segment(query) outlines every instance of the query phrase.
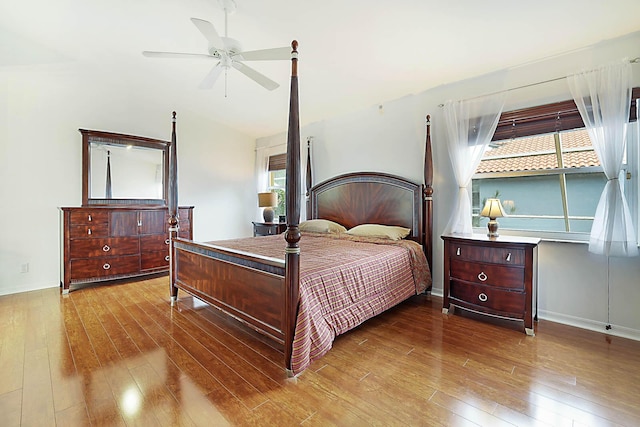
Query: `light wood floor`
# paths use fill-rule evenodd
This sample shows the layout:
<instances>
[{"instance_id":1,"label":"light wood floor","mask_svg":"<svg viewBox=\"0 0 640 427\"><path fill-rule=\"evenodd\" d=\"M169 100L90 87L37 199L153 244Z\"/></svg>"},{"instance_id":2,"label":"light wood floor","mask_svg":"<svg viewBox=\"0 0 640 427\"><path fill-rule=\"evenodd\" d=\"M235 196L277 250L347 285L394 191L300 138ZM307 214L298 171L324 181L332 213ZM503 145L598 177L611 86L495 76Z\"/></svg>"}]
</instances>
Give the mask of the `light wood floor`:
<instances>
[{"instance_id":1,"label":"light wood floor","mask_svg":"<svg viewBox=\"0 0 640 427\"><path fill-rule=\"evenodd\" d=\"M337 339L333 349L296 379L285 378L281 354L183 293L179 306L172 309L168 302L168 279L164 277L146 281L88 287L61 297L58 288L0 297L0 426L163 425L252 425L357 426L430 425L461 426L542 425L561 426L640 425L640 343L543 321L538 322L534 338L514 329L492 325L459 315L442 315L440 298L417 296Z\"/></svg>"}]
</instances>

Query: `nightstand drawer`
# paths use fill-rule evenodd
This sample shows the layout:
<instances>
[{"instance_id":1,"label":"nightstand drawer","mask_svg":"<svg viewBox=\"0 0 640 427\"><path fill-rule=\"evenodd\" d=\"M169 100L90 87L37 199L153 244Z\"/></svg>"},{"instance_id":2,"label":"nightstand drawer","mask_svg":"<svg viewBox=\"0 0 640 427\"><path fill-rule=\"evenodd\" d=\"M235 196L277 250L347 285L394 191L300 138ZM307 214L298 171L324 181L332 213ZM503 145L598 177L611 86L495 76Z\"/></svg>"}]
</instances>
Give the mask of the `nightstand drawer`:
<instances>
[{"instance_id":1,"label":"nightstand drawer","mask_svg":"<svg viewBox=\"0 0 640 427\"><path fill-rule=\"evenodd\" d=\"M470 284L452 280L450 284L450 298L454 304L458 304L464 307L497 315L514 318L523 318L525 311L525 293L521 292L516 292L482 285Z\"/></svg>"},{"instance_id":2,"label":"nightstand drawer","mask_svg":"<svg viewBox=\"0 0 640 427\"><path fill-rule=\"evenodd\" d=\"M450 266L450 275L452 279L455 278L470 282L475 282L491 286L521 290L524 290L524 268L520 267L511 267L493 264L483 264L472 262L467 262L456 259L451 259Z\"/></svg>"},{"instance_id":3,"label":"nightstand drawer","mask_svg":"<svg viewBox=\"0 0 640 427\"><path fill-rule=\"evenodd\" d=\"M525 253L524 249L512 248L502 248L486 246L478 246L462 244L450 244L450 253L451 259L458 259L472 261L478 261L490 263L514 265L524 265Z\"/></svg>"},{"instance_id":4,"label":"nightstand drawer","mask_svg":"<svg viewBox=\"0 0 640 427\"><path fill-rule=\"evenodd\" d=\"M265 223L253 222L253 233L254 237L257 236L266 236L280 234L286 230L286 223Z\"/></svg>"}]
</instances>

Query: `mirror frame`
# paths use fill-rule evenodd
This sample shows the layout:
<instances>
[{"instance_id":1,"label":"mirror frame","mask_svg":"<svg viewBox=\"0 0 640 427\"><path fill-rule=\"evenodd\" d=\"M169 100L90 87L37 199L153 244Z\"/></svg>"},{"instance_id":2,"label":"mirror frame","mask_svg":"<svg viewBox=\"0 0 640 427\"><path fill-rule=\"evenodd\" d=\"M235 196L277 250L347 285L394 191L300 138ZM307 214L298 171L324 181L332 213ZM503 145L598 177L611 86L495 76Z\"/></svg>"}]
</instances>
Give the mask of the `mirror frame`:
<instances>
[{"instance_id":1,"label":"mirror frame","mask_svg":"<svg viewBox=\"0 0 640 427\"><path fill-rule=\"evenodd\" d=\"M168 196L169 152L170 142L145 137L94 130L79 129L82 135L82 206L134 206L138 205L145 206L168 206ZM90 147L91 143L103 143L115 145L145 147L146 148L161 150L163 157L163 199L118 199L92 198L90 192L91 165L90 156Z\"/></svg>"}]
</instances>

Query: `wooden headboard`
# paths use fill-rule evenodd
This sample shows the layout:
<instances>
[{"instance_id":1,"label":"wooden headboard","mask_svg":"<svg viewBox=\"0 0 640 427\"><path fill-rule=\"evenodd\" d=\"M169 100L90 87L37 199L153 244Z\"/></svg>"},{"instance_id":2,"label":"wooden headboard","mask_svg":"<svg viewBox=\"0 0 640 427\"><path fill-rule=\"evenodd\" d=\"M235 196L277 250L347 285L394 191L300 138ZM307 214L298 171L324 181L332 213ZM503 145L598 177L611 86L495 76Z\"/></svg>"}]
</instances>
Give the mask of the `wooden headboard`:
<instances>
[{"instance_id":1,"label":"wooden headboard","mask_svg":"<svg viewBox=\"0 0 640 427\"><path fill-rule=\"evenodd\" d=\"M339 223L348 228L367 223L402 226L411 229L410 238L423 245L425 241L422 223L423 205L422 201L423 186L397 176L383 173L369 172L359 172L346 174L335 177L313 186L310 190L310 219L328 219Z\"/></svg>"}]
</instances>

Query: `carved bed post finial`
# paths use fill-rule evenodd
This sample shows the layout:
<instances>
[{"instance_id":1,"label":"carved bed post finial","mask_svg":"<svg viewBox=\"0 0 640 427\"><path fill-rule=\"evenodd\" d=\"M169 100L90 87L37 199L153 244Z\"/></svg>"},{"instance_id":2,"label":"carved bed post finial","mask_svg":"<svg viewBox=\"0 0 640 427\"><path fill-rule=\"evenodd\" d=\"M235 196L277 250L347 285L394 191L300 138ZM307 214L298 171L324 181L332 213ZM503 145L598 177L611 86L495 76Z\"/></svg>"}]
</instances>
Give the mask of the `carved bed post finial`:
<instances>
[{"instance_id":1,"label":"carved bed post finial","mask_svg":"<svg viewBox=\"0 0 640 427\"><path fill-rule=\"evenodd\" d=\"M291 44L292 50L291 55L292 53L291 61L292 59L292 76L297 76L297 66L298 52L297 50L298 44L297 40L293 40Z\"/></svg>"},{"instance_id":2,"label":"carved bed post finial","mask_svg":"<svg viewBox=\"0 0 640 427\"><path fill-rule=\"evenodd\" d=\"M430 267L433 268L433 240L432 236L433 232L433 187L433 165L432 154L431 131L431 122L430 115L426 115L426 134L425 147L424 170L423 208L423 226L425 250L425 254Z\"/></svg>"},{"instance_id":3,"label":"carved bed post finial","mask_svg":"<svg viewBox=\"0 0 640 427\"><path fill-rule=\"evenodd\" d=\"M176 120L176 111L172 112L172 135L169 153L169 185L168 206L169 220L168 218L169 230L170 249L169 258L170 280L170 285L171 305L174 305L177 300L178 289L175 285L176 278L175 263L175 258L173 241L176 237L179 229L177 211L178 207L177 174L177 151Z\"/></svg>"}]
</instances>

